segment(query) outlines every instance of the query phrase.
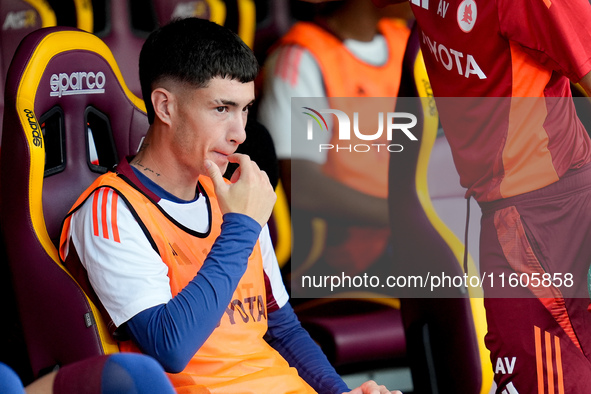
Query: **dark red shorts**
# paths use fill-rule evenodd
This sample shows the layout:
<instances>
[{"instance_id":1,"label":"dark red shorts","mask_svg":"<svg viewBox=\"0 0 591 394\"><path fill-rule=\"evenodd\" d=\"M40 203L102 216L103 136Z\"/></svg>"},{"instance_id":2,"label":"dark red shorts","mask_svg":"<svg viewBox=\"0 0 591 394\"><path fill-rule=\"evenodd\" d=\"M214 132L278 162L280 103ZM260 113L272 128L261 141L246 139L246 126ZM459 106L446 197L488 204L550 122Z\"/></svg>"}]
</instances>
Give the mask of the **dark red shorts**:
<instances>
[{"instance_id":1,"label":"dark red shorts","mask_svg":"<svg viewBox=\"0 0 591 394\"><path fill-rule=\"evenodd\" d=\"M498 387L497 393L516 394L591 393L591 314L588 310L590 302L587 290L587 275L591 259L591 164L579 169L568 172L561 180L540 190L498 201L481 204L482 210L480 249L480 272L490 279L483 282L488 329L485 341L491 353L491 359Z\"/></svg>"}]
</instances>

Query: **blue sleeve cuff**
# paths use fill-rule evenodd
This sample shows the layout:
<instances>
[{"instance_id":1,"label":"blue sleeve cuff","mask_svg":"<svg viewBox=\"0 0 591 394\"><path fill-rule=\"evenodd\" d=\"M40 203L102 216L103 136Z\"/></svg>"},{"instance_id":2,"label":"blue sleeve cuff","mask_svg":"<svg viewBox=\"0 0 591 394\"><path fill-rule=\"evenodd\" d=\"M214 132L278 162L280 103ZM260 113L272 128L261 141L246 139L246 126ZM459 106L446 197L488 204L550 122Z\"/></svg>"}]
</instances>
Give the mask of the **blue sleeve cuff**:
<instances>
[{"instance_id":1,"label":"blue sleeve cuff","mask_svg":"<svg viewBox=\"0 0 591 394\"><path fill-rule=\"evenodd\" d=\"M308 333L301 325L291 305L288 303L279 309L268 314L268 331L264 339L285 358L292 367L296 368L303 379L319 393L330 393L339 394L350 391L345 383L332 366L320 348L312 339Z\"/></svg>"},{"instance_id":2,"label":"blue sleeve cuff","mask_svg":"<svg viewBox=\"0 0 591 394\"><path fill-rule=\"evenodd\" d=\"M239 225L243 226L247 229L257 234L257 239L260 232L262 228L260 224L255 220L247 215L239 213L227 213L223 215L223 222L222 226L228 222Z\"/></svg>"}]
</instances>

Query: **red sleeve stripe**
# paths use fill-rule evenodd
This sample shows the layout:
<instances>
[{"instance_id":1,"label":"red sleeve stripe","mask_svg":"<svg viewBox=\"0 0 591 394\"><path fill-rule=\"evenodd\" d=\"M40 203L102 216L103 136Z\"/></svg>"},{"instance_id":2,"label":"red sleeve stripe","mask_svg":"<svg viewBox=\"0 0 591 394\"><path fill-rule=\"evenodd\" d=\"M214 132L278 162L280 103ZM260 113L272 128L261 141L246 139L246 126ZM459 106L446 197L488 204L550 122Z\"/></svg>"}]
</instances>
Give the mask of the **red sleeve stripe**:
<instances>
[{"instance_id":1,"label":"red sleeve stripe","mask_svg":"<svg viewBox=\"0 0 591 394\"><path fill-rule=\"evenodd\" d=\"M111 209L111 224L113 236L115 242L120 243L120 241L118 229L117 224L117 210L118 194L114 193L112 194Z\"/></svg>"},{"instance_id":2,"label":"red sleeve stripe","mask_svg":"<svg viewBox=\"0 0 591 394\"><path fill-rule=\"evenodd\" d=\"M303 51L303 48L291 45L280 50L275 67L275 75L294 86L298 83L299 67Z\"/></svg>"},{"instance_id":3,"label":"red sleeve stripe","mask_svg":"<svg viewBox=\"0 0 591 394\"><path fill-rule=\"evenodd\" d=\"M302 56L303 50L304 49L298 48L294 48L297 49L293 52L292 56L293 58L290 63L292 64L292 69L291 76L289 81L292 87L296 85L297 83L298 78L299 74L299 64Z\"/></svg>"},{"instance_id":4,"label":"red sleeve stripe","mask_svg":"<svg viewBox=\"0 0 591 394\"><path fill-rule=\"evenodd\" d=\"M103 190L102 194L101 209L101 219L102 226L103 238L108 239L109 239L108 229L107 216L108 191L104 190Z\"/></svg>"},{"instance_id":5,"label":"red sleeve stripe","mask_svg":"<svg viewBox=\"0 0 591 394\"><path fill-rule=\"evenodd\" d=\"M287 57L288 59L287 53L290 51L291 47L280 48L277 58L274 70L274 74L284 80L285 80L284 74L286 73L287 61Z\"/></svg>"},{"instance_id":6,"label":"red sleeve stripe","mask_svg":"<svg viewBox=\"0 0 591 394\"><path fill-rule=\"evenodd\" d=\"M113 192L113 190L102 189L95 192L93 196L93 234L96 236L101 236L105 239L111 239L109 232L109 226L110 228L113 241L120 243L120 237L118 229L117 214L118 194ZM109 201L111 201L110 213L110 217L108 216L109 212ZM109 223L109 217L110 219L110 226Z\"/></svg>"},{"instance_id":7,"label":"red sleeve stripe","mask_svg":"<svg viewBox=\"0 0 591 394\"><path fill-rule=\"evenodd\" d=\"M93 195L93 206L92 210L93 214L93 233L95 236L99 236L98 215L98 200L100 191L96 191Z\"/></svg>"}]
</instances>

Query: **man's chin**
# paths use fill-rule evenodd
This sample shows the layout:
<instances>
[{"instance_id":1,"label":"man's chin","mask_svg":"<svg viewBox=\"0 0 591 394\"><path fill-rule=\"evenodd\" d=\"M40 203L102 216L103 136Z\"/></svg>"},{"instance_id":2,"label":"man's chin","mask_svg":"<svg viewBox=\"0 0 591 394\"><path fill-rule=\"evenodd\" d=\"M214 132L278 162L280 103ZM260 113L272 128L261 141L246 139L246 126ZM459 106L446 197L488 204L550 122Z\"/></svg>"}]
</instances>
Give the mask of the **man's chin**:
<instances>
[{"instance_id":1,"label":"man's chin","mask_svg":"<svg viewBox=\"0 0 591 394\"><path fill-rule=\"evenodd\" d=\"M217 161L210 159L209 159L213 164L213 165L217 166L220 172L223 176L226 176L226 172L228 171L229 163L227 160L225 163L220 163L219 160ZM199 174L209 177L209 172L206 168L204 164Z\"/></svg>"}]
</instances>

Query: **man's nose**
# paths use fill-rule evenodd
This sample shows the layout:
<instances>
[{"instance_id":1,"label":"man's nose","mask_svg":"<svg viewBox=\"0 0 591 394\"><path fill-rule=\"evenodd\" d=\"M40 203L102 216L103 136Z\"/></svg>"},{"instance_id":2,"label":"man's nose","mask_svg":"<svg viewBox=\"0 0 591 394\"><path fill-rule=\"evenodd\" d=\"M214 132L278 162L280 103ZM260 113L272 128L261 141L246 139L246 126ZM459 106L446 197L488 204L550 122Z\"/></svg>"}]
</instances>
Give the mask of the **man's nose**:
<instances>
[{"instance_id":1,"label":"man's nose","mask_svg":"<svg viewBox=\"0 0 591 394\"><path fill-rule=\"evenodd\" d=\"M246 133L245 129L247 121L247 116L239 116L231 122L229 133L228 137L230 141L237 144L241 144L245 141L246 137Z\"/></svg>"}]
</instances>

